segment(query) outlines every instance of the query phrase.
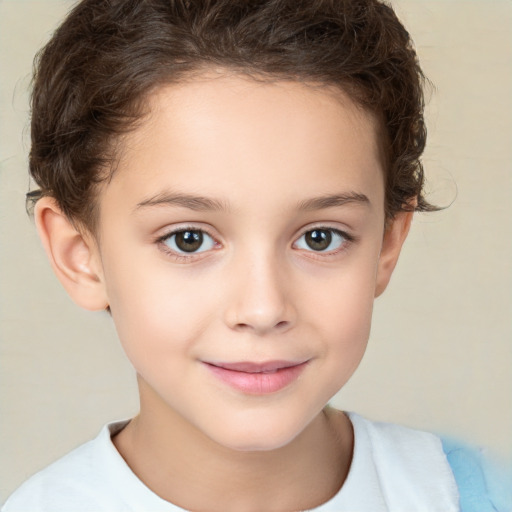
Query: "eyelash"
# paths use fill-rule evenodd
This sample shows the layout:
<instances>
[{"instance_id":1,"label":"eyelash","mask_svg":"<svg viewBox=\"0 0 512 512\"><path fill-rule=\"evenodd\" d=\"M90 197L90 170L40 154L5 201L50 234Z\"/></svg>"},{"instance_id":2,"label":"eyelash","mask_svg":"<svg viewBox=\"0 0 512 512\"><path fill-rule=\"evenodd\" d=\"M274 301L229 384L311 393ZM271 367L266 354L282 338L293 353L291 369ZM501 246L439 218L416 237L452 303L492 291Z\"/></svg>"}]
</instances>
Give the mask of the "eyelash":
<instances>
[{"instance_id":1,"label":"eyelash","mask_svg":"<svg viewBox=\"0 0 512 512\"><path fill-rule=\"evenodd\" d=\"M173 236L188 231L204 233L210 237L216 246L220 244L215 237L206 229L202 227L192 226L185 226L170 231L156 239L156 242L166 254L180 262L188 262L197 258L199 254L206 253L210 251L192 252L189 254L180 253L170 249L166 242ZM316 230L330 232L345 239L340 248L329 251L302 250L309 253L309 257L318 258L323 258L335 256L340 253L346 250L348 246L357 241L356 237L344 231L332 227L319 225L319 226L308 227L308 229L303 231L295 240L293 245L308 233L310 233Z\"/></svg>"},{"instance_id":2,"label":"eyelash","mask_svg":"<svg viewBox=\"0 0 512 512\"><path fill-rule=\"evenodd\" d=\"M340 247L329 251L319 251L303 249L308 255L308 257L318 259L324 259L330 257L334 257L343 252L353 243L357 241L356 237L344 231L332 227L321 225L316 226L308 226L308 229L304 230L295 240L294 245L303 237L308 233L315 231L322 231L329 232L342 238L343 240Z\"/></svg>"},{"instance_id":3,"label":"eyelash","mask_svg":"<svg viewBox=\"0 0 512 512\"><path fill-rule=\"evenodd\" d=\"M165 242L169 240L173 236L188 231L204 233L212 239L215 245L219 245L219 243L213 235L208 230L203 227L191 226L185 226L170 231L167 233L157 238L156 242L166 254L170 256L179 262L189 262L190 260L197 259L198 255L209 251L193 252L187 255L187 254L177 252L168 247L168 246Z\"/></svg>"}]
</instances>

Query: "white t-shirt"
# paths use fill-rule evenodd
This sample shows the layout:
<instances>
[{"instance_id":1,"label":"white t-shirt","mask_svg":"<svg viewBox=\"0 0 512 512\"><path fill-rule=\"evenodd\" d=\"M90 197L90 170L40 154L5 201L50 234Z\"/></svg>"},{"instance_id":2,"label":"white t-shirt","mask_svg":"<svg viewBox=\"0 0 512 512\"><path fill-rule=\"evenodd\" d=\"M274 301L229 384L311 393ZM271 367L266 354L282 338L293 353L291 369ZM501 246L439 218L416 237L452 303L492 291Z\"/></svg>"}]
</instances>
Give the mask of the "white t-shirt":
<instances>
[{"instance_id":1,"label":"white t-shirt","mask_svg":"<svg viewBox=\"0 0 512 512\"><path fill-rule=\"evenodd\" d=\"M459 496L452 472L444 454L440 440L434 435L391 424L371 422L353 413L348 413L354 428L354 452L348 476L341 489L331 500L316 508L314 512L450 512L459 510ZM183 512L183 509L162 499L145 486L130 469L111 441L111 436L123 428L126 422L117 422L104 427L97 438L81 446L28 480L11 496L3 507L1 512Z\"/></svg>"}]
</instances>

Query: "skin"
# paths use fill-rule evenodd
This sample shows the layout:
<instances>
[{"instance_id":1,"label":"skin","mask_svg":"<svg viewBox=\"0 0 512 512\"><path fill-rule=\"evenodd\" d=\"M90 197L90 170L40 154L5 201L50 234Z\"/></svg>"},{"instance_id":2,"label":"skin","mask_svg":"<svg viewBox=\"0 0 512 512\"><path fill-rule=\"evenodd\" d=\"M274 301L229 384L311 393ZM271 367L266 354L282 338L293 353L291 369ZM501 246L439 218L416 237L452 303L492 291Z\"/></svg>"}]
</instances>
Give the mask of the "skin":
<instances>
[{"instance_id":1,"label":"skin","mask_svg":"<svg viewBox=\"0 0 512 512\"><path fill-rule=\"evenodd\" d=\"M327 402L350 378L363 356L369 336L373 299L385 289L408 231L412 214L400 213L389 223L384 222L384 174L374 118L354 105L346 95L337 90L291 82L259 83L237 75L211 74L190 83L162 88L150 97L150 115L123 140L118 170L100 192L100 227L95 236L75 229L51 198L43 198L36 206L37 227L55 272L75 302L91 311L109 307L122 344L138 375L141 411L113 441L136 475L158 495L188 510L278 511L314 508L337 493L349 470L353 443L352 427L345 414L325 408ZM216 378L206 363L275 360L306 362L298 378L276 392L258 394L239 391ZM206 231L208 240L197 253L178 254L169 233L180 228ZM325 252L311 249L304 235L315 228L343 232Z\"/></svg>"}]
</instances>

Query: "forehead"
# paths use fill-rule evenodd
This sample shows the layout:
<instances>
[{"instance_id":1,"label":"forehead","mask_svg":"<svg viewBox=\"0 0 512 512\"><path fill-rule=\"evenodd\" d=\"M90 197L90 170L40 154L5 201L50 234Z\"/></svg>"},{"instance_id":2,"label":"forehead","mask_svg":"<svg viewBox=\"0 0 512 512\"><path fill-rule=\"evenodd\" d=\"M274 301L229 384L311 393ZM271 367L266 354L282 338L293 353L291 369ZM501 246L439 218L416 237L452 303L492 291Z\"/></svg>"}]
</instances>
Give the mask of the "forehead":
<instances>
[{"instance_id":1,"label":"forehead","mask_svg":"<svg viewBox=\"0 0 512 512\"><path fill-rule=\"evenodd\" d=\"M258 203L258 198L275 195L281 202L301 199L306 195L331 193L333 187L371 195L377 203L383 202L383 169L376 121L373 116L357 106L339 89L287 81L262 82L238 75L207 75L192 81L160 88L148 98L148 114L136 129L123 138L118 169L104 191L106 195L122 194L124 201L133 205L167 190L191 192L197 195L212 195L233 205Z\"/></svg>"}]
</instances>

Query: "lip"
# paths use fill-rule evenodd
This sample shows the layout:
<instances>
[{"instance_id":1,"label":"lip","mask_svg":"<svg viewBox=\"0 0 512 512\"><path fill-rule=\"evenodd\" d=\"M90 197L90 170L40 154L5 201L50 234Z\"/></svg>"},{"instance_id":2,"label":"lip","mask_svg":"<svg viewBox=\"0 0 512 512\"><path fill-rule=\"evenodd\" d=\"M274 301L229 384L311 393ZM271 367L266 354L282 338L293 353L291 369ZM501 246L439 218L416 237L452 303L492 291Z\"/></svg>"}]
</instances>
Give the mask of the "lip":
<instances>
[{"instance_id":1,"label":"lip","mask_svg":"<svg viewBox=\"0 0 512 512\"><path fill-rule=\"evenodd\" d=\"M203 362L208 370L217 378L237 390L247 394L263 395L277 392L286 387L296 380L309 362L308 360L299 362L289 361L268 361L259 363L246 361L240 362Z\"/></svg>"}]
</instances>

